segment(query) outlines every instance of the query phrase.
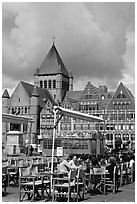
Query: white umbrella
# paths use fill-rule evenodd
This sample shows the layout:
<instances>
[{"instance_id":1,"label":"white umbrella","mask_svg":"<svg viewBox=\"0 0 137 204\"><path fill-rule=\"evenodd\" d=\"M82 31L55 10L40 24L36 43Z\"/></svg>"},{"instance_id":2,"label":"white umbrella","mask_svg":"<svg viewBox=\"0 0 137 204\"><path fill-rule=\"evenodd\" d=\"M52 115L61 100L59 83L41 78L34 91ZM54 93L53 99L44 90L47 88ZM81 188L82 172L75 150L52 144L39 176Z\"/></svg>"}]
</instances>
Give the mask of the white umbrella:
<instances>
[{"instance_id":1,"label":"white umbrella","mask_svg":"<svg viewBox=\"0 0 137 204\"><path fill-rule=\"evenodd\" d=\"M54 106L53 108L54 118L54 122L53 135L52 150L52 154L51 169L51 188L52 186L52 176L53 170L54 154L55 139L56 133L56 128L60 119L61 119L62 115L65 116L76 118L81 120L85 120L91 122L95 121L96 122L103 122L104 120L100 117L94 116L87 114L72 110L64 108L58 106ZM57 121L57 114L61 115L61 116Z\"/></svg>"}]
</instances>

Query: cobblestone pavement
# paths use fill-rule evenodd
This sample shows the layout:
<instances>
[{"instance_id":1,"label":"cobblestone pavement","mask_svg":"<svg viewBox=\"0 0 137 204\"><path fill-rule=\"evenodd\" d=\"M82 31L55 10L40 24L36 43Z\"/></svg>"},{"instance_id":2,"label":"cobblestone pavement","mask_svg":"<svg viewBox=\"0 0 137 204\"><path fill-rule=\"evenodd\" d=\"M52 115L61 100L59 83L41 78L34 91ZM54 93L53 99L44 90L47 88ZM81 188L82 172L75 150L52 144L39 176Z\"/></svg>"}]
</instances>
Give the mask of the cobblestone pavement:
<instances>
[{"instance_id":1,"label":"cobblestone pavement","mask_svg":"<svg viewBox=\"0 0 137 204\"><path fill-rule=\"evenodd\" d=\"M115 193L117 194L109 193L106 195L101 195L91 196L89 193L85 194L85 200L82 202L135 202L135 183L131 183L133 184L130 184L123 186L119 188L119 192ZM8 191L7 195L2 197L2 202L18 202L18 200L19 192L18 187L12 188L14 187L9 187L11 188L7 189ZM43 201L38 201L41 202L45 202Z\"/></svg>"}]
</instances>

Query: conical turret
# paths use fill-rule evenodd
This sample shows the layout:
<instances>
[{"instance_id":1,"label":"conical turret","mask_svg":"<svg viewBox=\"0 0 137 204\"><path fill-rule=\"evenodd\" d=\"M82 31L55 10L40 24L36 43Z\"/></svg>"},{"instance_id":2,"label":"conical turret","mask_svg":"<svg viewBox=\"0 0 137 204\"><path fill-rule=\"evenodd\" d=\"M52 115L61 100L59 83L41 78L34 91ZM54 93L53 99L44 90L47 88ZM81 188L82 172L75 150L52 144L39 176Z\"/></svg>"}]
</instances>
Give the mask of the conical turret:
<instances>
[{"instance_id":1,"label":"conical turret","mask_svg":"<svg viewBox=\"0 0 137 204\"><path fill-rule=\"evenodd\" d=\"M2 96L2 112L4 113L8 113L8 108L10 97L8 92L7 89L5 89Z\"/></svg>"},{"instance_id":2,"label":"conical turret","mask_svg":"<svg viewBox=\"0 0 137 204\"><path fill-rule=\"evenodd\" d=\"M10 97L8 92L6 88L3 93L2 98L8 98L9 100Z\"/></svg>"}]
</instances>

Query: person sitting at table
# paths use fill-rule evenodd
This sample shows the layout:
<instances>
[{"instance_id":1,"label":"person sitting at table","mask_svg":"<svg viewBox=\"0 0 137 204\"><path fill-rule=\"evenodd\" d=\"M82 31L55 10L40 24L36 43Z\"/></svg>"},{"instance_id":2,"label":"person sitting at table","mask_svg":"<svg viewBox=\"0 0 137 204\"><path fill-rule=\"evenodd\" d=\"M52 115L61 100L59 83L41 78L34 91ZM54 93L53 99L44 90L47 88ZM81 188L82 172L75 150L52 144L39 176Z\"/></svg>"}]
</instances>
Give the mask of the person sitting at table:
<instances>
[{"instance_id":1,"label":"person sitting at table","mask_svg":"<svg viewBox=\"0 0 137 204\"><path fill-rule=\"evenodd\" d=\"M110 155L109 162L110 165L105 168L108 170L110 179L113 180L113 176L114 168L116 165L116 158L112 155L111 157Z\"/></svg>"},{"instance_id":2,"label":"person sitting at table","mask_svg":"<svg viewBox=\"0 0 137 204\"><path fill-rule=\"evenodd\" d=\"M75 154L73 157L69 162L70 167L74 169L77 169L81 167L81 165L76 165L77 158Z\"/></svg>"},{"instance_id":3,"label":"person sitting at table","mask_svg":"<svg viewBox=\"0 0 137 204\"><path fill-rule=\"evenodd\" d=\"M94 156L92 159L92 168L100 167L100 165L97 157Z\"/></svg>"},{"instance_id":4,"label":"person sitting at table","mask_svg":"<svg viewBox=\"0 0 137 204\"><path fill-rule=\"evenodd\" d=\"M102 166L106 166L107 162L106 158L104 157L106 156L103 156L100 161L100 165Z\"/></svg>"},{"instance_id":5,"label":"person sitting at table","mask_svg":"<svg viewBox=\"0 0 137 204\"><path fill-rule=\"evenodd\" d=\"M135 158L133 154L132 156L131 154L129 164L129 168L132 169L135 162Z\"/></svg>"},{"instance_id":6,"label":"person sitting at table","mask_svg":"<svg viewBox=\"0 0 137 204\"><path fill-rule=\"evenodd\" d=\"M67 172L65 173L69 172L70 168L71 170L71 164L70 166L68 159L69 161L69 155L67 154L65 154L63 159L61 163L60 163L58 167L61 172Z\"/></svg>"}]
</instances>

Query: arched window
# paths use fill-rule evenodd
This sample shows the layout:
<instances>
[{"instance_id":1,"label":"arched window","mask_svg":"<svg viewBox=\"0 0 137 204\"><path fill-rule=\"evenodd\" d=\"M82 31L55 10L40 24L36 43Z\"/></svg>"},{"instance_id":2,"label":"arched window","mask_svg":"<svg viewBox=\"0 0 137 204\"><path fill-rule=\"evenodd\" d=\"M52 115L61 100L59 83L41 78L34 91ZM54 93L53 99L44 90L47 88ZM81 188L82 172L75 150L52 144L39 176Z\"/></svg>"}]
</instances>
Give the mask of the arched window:
<instances>
[{"instance_id":1,"label":"arched window","mask_svg":"<svg viewBox=\"0 0 137 204\"><path fill-rule=\"evenodd\" d=\"M43 88L43 81L40 81L40 87Z\"/></svg>"},{"instance_id":2,"label":"arched window","mask_svg":"<svg viewBox=\"0 0 137 204\"><path fill-rule=\"evenodd\" d=\"M56 89L56 80L53 80L53 89Z\"/></svg>"},{"instance_id":3,"label":"arched window","mask_svg":"<svg viewBox=\"0 0 137 204\"><path fill-rule=\"evenodd\" d=\"M101 99L104 100L105 98L105 96L103 95L101 95Z\"/></svg>"},{"instance_id":4,"label":"arched window","mask_svg":"<svg viewBox=\"0 0 137 204\"><path fill-rule=\"evenodd\" d=\"M47 89L47 80L45 80L44 83L44 88Z\"/></svg>"},{"instance_id":5,"label":"arched window","mask_svg":"<svg viewBox=\"0 0 137 204\"><path fill-rule=\"evenodd\" d=\"M48 83L48 88L51 89L51 80L49 80Z\"/></svg>"}]
</instances>

